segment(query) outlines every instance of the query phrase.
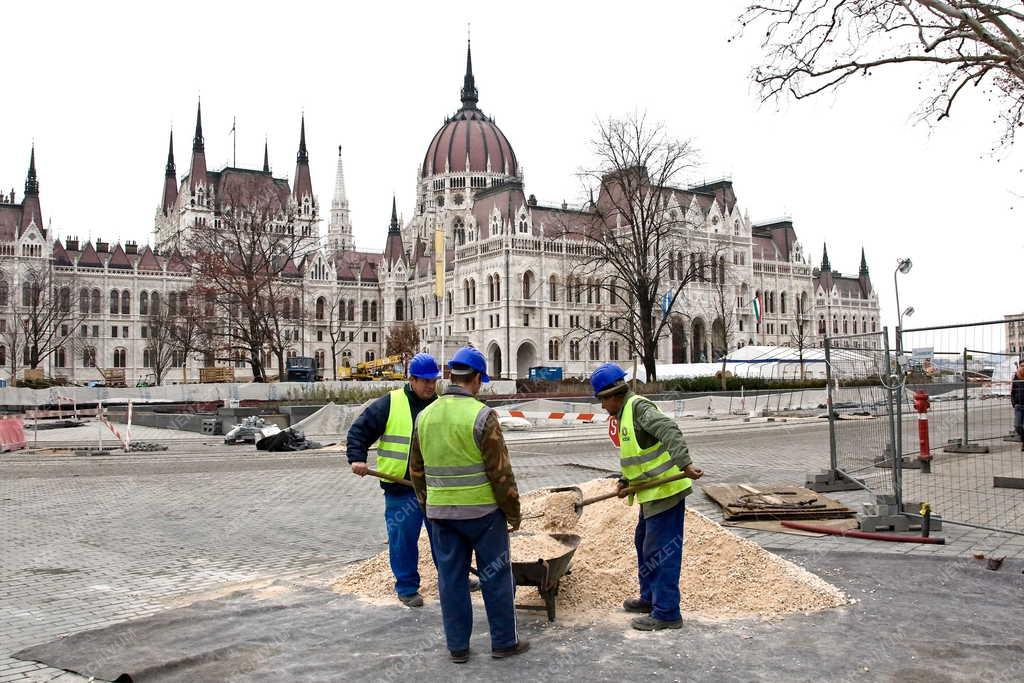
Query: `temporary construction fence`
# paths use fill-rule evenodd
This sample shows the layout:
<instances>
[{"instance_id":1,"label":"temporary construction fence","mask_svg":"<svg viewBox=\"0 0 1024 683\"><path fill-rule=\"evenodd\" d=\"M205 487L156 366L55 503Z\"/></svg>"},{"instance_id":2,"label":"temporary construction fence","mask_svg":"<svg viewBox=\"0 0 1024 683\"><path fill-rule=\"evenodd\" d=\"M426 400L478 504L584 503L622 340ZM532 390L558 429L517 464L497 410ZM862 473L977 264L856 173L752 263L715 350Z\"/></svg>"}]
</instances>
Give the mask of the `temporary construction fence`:
<instances>
[{"instance_id":1,"label":"temporary construction fence","mask_svg":"<svg viewBox=\"0 0 1024 683\"><path fill-rule=\"evenodd\" d=\"M1010 402L1011 383L1021 354L1006 351L1004 331L1005 320L898 330L890 348L888 332L828 337L825 342L829 413L830 476L820 479L836 488L857 486L879 496L894 527L900 527L900 519L921 519L926 509L946 522L1024 535L1024 458L1019 437L1013 431L1013 409Z\"/></svg>"},{"instance_id":2,"label":"temporary construction fence","mask_svg":"<svg viewBox=\"0 0 1024 683\"><path fill-rule=\"evenodd\" d=\"M960 325L951 325L904 330L900 336L900 363L905 378L899 395L903 416L901 423L905 435L902 451L912 468L904 468L902 493L905 499L927 501L935 511L941 513L947 521L989 529L1024 534L1024 460L1019 437L1013 432L1014 414L1010 399L1012 381L1021 354L1007 351L1005 332L1006 320Z\"/></svg>"}]
</instances>

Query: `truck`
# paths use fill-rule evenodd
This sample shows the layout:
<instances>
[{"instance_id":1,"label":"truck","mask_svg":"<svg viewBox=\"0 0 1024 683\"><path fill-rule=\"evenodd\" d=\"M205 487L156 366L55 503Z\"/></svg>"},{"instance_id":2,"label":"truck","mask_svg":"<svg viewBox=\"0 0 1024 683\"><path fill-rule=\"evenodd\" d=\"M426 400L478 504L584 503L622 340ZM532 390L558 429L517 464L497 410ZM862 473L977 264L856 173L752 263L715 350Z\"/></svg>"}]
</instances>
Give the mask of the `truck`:
<instances>
[{"instance_id":1,"label":"truck","mask_svg":"<svg viewBox=\"0 0 1024 683\"><path fill-rule=\"evenodd\" d=\"M401 380L405 378L405 363L402 355L397 354L358 363L352 373L352 379L363 381L378 380Z\"/></svg>"},{"instance_id":2,"label":"truck","mask_svg":"<svg viewBox=\"0 0 1024 683\"><path fill-rule=\"evenodd\" d=\"M295 356L286 359L286 381L291 382L311 382L323 380L314 358L301 356Z\"/></svg>"}]
</instances>

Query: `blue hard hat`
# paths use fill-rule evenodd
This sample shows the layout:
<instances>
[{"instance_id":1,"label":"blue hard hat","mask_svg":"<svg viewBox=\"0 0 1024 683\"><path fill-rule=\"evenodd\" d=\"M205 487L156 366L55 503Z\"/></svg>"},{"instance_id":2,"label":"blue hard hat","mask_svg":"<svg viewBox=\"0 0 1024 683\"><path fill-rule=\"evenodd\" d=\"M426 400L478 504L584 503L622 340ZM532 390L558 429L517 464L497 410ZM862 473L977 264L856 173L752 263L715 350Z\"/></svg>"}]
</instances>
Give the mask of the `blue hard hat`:
<instances>
[{"instance_id":1,"label":"blue hard hat","mask_svg":"<svg viewBox=\"0 0 1024 683\"><path fill-rule=\"evenodd\" d=\"M486 360L483 354L477 349L470 347L462 347L454 355L448 365L453 374L468 374L465 372L459 372L460 369L467 368L480 373L482 382L487 383L490 379L486 372ZM458 369L454 366L462 366Z\"/></svg>"},{"instance_id":2,"label":"blue hard hat","mask_svg":"<svg viewBox=\"0 0 1024 683\"><path fill-rule=\"evenodd\" d=\"M440 377L440 369L437 363L432 356L426 353L419 353L412 358L409 364L409 376L425 379L436 379Z\"/></svg>"},{"instance_id":3,"label":"blue hard hat","mask_svg":"<svg viewBox=\"0 0 1024 683\"><path fill-rule=\"evenodd\" d=\"M612 363L605 363L598 367L591 375L590 380L595 396L626 377L626 371L616 364Z\"/></svg>"}]
</instances>

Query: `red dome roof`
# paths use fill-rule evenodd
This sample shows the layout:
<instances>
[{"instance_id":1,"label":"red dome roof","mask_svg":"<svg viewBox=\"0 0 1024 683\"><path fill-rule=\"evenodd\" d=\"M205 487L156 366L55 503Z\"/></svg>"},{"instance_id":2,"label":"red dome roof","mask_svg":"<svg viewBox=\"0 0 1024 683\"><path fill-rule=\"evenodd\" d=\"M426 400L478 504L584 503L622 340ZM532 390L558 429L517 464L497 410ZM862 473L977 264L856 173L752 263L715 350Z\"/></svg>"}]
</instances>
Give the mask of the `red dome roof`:
<instances>
[{"instance_id":1,"label":"red dome roof","mask_svg":"<svg viewBox=\"0 0 1024 683\"><path fill-rule=\"evenodd\" d=\"M425 176L449 172L492 172L518 176L517 160L508 140L498 127L478 109L463 108L434 135L423 161L421 175Z\"/></svg>"},{"instance_id":2,"label":"red dome roof","mask_svg":"<svg viewBox=\"0 0 1024 683\"><path fill-rule=\"evenodd\" d=\"M468 172L490 172L518 176L519 170L515 155L508 140L497 126L477 108L478 95L472 70L471 52L467 44L467 61L462 92L462 107L434 136L429 146L421 168L421 177L449 172L457 173Z\"/></svg>"}]
</instances>

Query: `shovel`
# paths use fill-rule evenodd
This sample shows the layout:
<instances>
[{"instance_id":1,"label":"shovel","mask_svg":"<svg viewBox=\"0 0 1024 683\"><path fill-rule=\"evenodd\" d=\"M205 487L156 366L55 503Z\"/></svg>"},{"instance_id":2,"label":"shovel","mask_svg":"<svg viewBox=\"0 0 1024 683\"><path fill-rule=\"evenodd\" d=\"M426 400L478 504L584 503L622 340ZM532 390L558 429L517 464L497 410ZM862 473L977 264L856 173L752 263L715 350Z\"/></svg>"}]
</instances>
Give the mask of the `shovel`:
<instances>
[{"instance_id":1,"label":"shovel","mask_svg":"<svg viewBox=\"0 0 1024 683\"><path fill-rule=\"evenodd\" d=\"M633 485L628 487L582 500L574 504L577 514L581 514L584 507L588 505L614 497L625 497L642 490L658 486L662 484L688 478L687 474L683 472L667 477Z\"/></svg>"},{"instance_id":2,"label":"shovel","mask_svg":"<svg viewBox=\"0 0 1024 683\"><path fill-rule=\"evenodd\" d=\"M372 469L367 469L366 472L369 475L395 483L410 487L413 486L410 480L383 473Z\"/></svg>"}]
</instances>

